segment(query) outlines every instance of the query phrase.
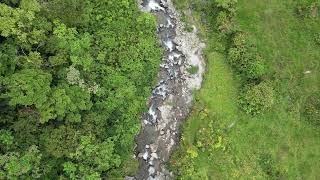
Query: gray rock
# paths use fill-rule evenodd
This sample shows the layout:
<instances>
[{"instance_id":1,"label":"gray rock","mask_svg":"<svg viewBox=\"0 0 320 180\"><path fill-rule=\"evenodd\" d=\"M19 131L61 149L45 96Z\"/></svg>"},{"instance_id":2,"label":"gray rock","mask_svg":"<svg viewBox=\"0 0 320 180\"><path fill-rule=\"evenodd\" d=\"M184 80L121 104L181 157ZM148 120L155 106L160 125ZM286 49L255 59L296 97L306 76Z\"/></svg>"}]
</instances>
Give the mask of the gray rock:
<instances>
[{"instance_id":1,"label":"gray rock","mask_svg":"<svg viewBox=\"0 0 320 180\"><path fill-rule=\"evenodd\" d=\"M149 175L153 175L155 172L155 168L151 166L150 166L148 170L149 174Z\"/></svg>"},{"instance_id":2,"label":"gray rock","mask_svg":"<svg viewBox=\"0 0 320 180\"><path fill-rule=\"evenodd\" d=\"M133 177L127 176L126 175L125 180L135 180L135 178Z\"/></svg>"},{"instance_id":3,"label":"gray rock","mask_svg":"<svg viewBox=\"0 0 320 180\"><path fill-rule=\"evenodd\" d=\"M160 135L164 135L165 132L162 130L160 131Z\"/></svg>"},{"instance_id":4,"label":"gray rock","mask_svg":"<svg viewBox=\"0 0 320 180\"><path fill-rule=\"evenodd\" d=\"M158 148L158 145L154 144L151 144L150 146L151 152L156 152Z\"/></svg>"},{"instance_id":5,"label":"gray rock","mask_svg":"<svg viewBox=\"0 0 320 180\"><path fill-rule=\"evenodd\" d=\"M152 153L151 156L153 158L158 159L158 155L156 153Z\"/></svg>"}]
</instances>

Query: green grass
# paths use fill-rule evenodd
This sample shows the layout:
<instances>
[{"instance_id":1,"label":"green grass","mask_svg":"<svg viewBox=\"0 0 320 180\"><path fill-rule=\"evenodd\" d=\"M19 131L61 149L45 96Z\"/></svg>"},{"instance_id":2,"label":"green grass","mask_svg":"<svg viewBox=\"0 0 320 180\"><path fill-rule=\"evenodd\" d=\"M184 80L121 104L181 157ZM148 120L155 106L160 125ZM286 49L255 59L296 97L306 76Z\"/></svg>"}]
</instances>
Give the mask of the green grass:
<instances>
[{"instance_id":1,"label":"green grass","mask_svg":"<svg viewBox=\"0 0 320 180\"><path fill-rule=\"evenodd\" d=\"M220 118L224 120L225 126L230 124L236 119L237 105L233 102L236 101L236 92L235 83L232 77L232 74L229 68L224 61L223 56L217 53L212 53L207 55L207 72L202 89L200 91L197 96L197 104L195 108L204 108L209 110L216 114ZM184 134L185 138L188 143L192 143L194 140L194 134L196 134L200 126L207 123L198 120L198 117L191 116L189 120L186 122ZM211 101L214 99L216 101Z\"/></svg>"},{"instance_id":2,"label":"green grass","mask_svg":"<svg viewBox=\"0 0 320 180\"><path fill-rule=\"evenodd\" d=\"M314 127L306 122L301 114L305 100L311 93L320 91L320 47L315 40L315 34L320 33L320 24L319 19L300 19L294 15L295 1L289 0L238 0L236 22L240 29L250 34L254 39L259 52L265 58L269 68L268 76L274 83L277 101L272 109L262 115L254 117L245 114L238 110L237 95L240 89L239 82L226 62L223 55L215 52L217 44L214 35L196 21L200 27L202 35L206 40L208 47L206 53L207 71L202 89L197 93L197 100L193 112L184 127L181 146L173 156L171 165L181 177L189 177L186 179L206 179L195 175L200 172L210 179L316 179L320 179L320 138L319 127ZM226 149L202 150L196 147L196 140L200 130L207 127L210 120L214 122L214 131L219 131ZM198 157L190 158L186 150L194 147L198 153ZM189 163L187 168L176 163L186 157ZM181 10L187 7L188 1L178 1ZM203 119L201 111L205 111L209 116ZM200 12L194 12L193 16L198 17ZM306 71L312 71L305 75ZM230 127L233 122L234 126Z\"/></svg>"},{"instance_id":3,"label":"green grass","mask_svg":"<svg viewBox=\"0 0 320 180\"><path fill-rule=\"evenodd\" d=\"M193 66L191 65L187 70L189 74L193 75L197 73L199 69L199 67L197 66Z\"/></svg>"}]
</instances>

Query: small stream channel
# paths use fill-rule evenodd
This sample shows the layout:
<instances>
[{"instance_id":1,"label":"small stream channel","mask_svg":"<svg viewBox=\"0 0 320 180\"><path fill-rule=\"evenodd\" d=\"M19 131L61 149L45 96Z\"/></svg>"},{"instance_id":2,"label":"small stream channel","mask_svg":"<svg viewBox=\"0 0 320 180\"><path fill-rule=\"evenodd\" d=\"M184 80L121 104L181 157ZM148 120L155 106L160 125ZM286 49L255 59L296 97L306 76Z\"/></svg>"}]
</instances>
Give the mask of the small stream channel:
<instances>
[{"instance_id":1,"label":"small stream channel","mask_svg":"<svg viewBox=\"0 0 320 180\"><path fill-rule=\"evenodd\" d=\"M202 56L202 51L204 45L197 36L197 31L195 26L193 32L186 32L182 22L180 20L180 16L172 4L171 0L139 0L139 6L142 11L154 14L157 19L158 24L157 31L161 45L165 50L158 76L158 84L154 88L151 96L149 100L149 110L142 117L142 128L140 133L136 138L137 147L136 148L136 155L140 164L139 170L136 176L131 178L127 177L127 179L148 180L156 179L159 180L173 178L173 174L166 169L165 165L168 161L172 151L179 141L179 127L188 115L192 104L192 91L200 89L205 65ZM188 73L188 69L192 66L198 67L197 73L193 74Z\"/></svg>"}]
</instances>

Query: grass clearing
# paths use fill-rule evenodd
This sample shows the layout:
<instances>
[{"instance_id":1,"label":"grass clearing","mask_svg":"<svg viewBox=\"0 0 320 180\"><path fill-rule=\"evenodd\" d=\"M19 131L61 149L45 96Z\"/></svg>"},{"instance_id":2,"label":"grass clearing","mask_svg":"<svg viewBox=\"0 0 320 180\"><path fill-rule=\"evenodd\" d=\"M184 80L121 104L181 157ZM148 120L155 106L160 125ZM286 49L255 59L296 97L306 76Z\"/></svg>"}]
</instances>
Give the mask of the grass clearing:
<instances>
[{"instance_id":1,"label":"grass clearing","mask_svg":"<svg viewBox=\"0 0 320 180\"><path fill-rule=\"evenodd\" d=\"M201 34L206 40L208 47L206 51L207 71L202 89L197 93L197 100L193 112L184 126L181 145L172 158L171 167L181 179L320 179L319 171L320 167L320 137L319 128L308 124L302 115L304 103L308 96L320 90L320 48L315 39L315 35L320 32L320 24L319 19L301 19L295 16L296 2L291 0L280 1L276 0L239 0L237 5L236 22L240 29L248 33L253 37L259 51L266 60L268 67L268 75L273 82L276 93L276 103L270 111L258 116L250 116L238 110L237 95L240 89L239 81L226 62L224 55L216 52L222 45L217 42L218 37L205 25L199 23L201 11L195 9L192 15L195 19L196 24L200 26ZM200 138L205 135L214 139L208 147L197 146ZM186 11L191 3L199 5L200 1L184 1L177 1L179 8ZM214 125L210 133L202 135L202 130L207 128L211 121ZM196 157L190 157L190 149L197 153ZM221 137L221 144L217 137Z\"/></svg>"}]
</instances>

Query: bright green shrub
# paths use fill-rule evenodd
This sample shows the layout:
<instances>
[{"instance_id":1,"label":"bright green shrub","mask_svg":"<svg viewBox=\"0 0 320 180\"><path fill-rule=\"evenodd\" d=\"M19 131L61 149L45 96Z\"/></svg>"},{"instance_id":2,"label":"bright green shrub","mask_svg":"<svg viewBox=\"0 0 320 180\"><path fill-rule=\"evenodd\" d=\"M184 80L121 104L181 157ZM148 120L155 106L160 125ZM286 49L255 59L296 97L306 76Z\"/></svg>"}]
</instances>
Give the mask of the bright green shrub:
<instances>
[{"instance_id":1,"label":"bright green shrub","mask_svg":"<svg viewBox=\"0 0 320 180\"><path fill-rule=\"evenodd\" d=\"M280 175L280 173L275 166L276 165L276 161L275 160L272 156L272 155L268 153L264 153L259 155L258 162L260 166L260 167L267 176L271 179L279 179Z\"/></svg>"},{"instance_id":2,"label":"bright green shrub","mask_svg":"<svg viewBox=\"0 0 320 180\"><path fill-rule=\"evenodd\" d=\"M254 114L259 114L269 109L273 106L275 100L274 97L274 91L270 83L266 82L261 82L260 84L247 87L244 92L240 98L240 101L241 107L246 113L256 115Z\"/></svg>"},{"instance_id":3,"label":"bright green shrub","mask_svg":"<svg viewBox=\"0 0 320 180\"><path fill-rule=\"evenodd\" d=\"M311 95L306 99L303 109L303 114L308 122L309 123L312 125L317 126L315 127L320 127L320 93L315 93Z\"/></svg>"},{"instance_id":4,"label":"bright green shrub","mask_svg":"<svg viewBox=\"0 0 320 180\"><path fill-rule=\"evenodd\" d=\"M218 28L219 31L223 33L229 33L232 29L232 24L233 26L231 18L229 17L227 12L223 11L222 11L220 12L219 12L217 17L216 20Z\"/></svg>"},{"instance_id":5,"label":"bright green shrub","mask_svg":"<svg viewBox=\"0 0 320 180\"><path fill-rule=\"evenodd\" d=\"M256 47L255 47L250 43L249 43L247 39L250 38L243 33L237 33L233 38L233 46L229 49L228 54L228 60L231 65L235 68L236 72L237 72L242 75L245 79L257 79L264 75L265 73L265 65L264 60L257 51Z\"/></svg>"},{"instance_id":6,"label":"bright green shrub","mask_svg":"<svg viewBox=\"0 0 320 180\"><path fill-rule=\"evenodd\" d=\"M319 10L320 6L319 2L316 2L316 0L314 0L314 2L307 1L303 1L299 2L296 8L296 12L299 17L304 18L315 18L319 16Z\"/></svg>"},{"instance_id":7,"label":"bright green shrub","mask_svg":"<svg viewBox=\"0 0 320 180\"><path fill-rule=\"evenodd\" d=\"M9 146L13 144L13 137L11 132L10 131L1 129L0 132L0 143L1 147L5 147Z\"/></svg>"},{"instance_id":8,"label":"bright green shrub","mask_svg":"<svg viewBox=\"0 0 320 180\"><path fill-rule=\"evenodd\" d=\"M40 167L41 167L40 163L42 156L37 146L33 145L28 148L24 153L12 152L0 155L0 168L1 166L0 175L0 179L38 179L40 176L41 170L40 172Z\"/></svg>"},{"instance_id":9,"label":"bright green shrub","mask_svg":"<svg viewBox=\"0 0 320 180\"><path fill-rule=\"evenodd\" d=\"M237 2L237 0L215 0L215 2L216 6L220 8L225 8L223 9L227 10L231 12L234 12L235 10L235 5Z\"/></svg>"},{"instance_id":10,"label":"bright green shrub","mask_svg":"<svg viewBox=\"0 0 320 180\"><path fill-rule=\"evenodd\" d=\"M320 33L319 33L315 35L315 40L318 45L320 45Z\"/></svg>"}]
</instances>

